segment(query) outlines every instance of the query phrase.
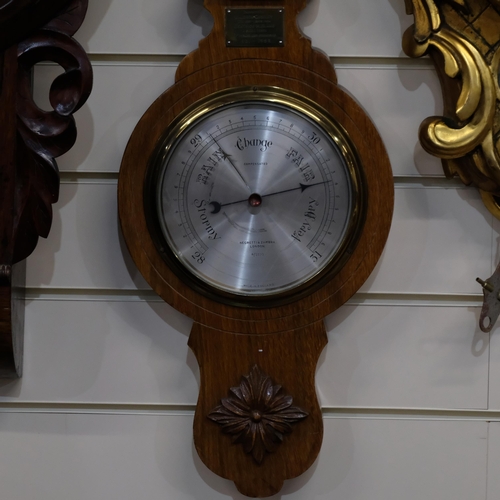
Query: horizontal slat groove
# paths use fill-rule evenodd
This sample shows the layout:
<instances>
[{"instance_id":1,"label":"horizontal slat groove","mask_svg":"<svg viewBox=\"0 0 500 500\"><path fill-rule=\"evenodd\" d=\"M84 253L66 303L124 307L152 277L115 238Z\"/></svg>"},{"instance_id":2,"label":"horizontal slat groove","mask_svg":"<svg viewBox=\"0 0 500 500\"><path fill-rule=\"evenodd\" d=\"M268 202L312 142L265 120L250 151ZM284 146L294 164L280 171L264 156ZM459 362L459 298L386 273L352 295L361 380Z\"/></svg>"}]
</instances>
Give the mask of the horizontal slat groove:
<instances>
[{"instance_id":1,"label":"horizontal slat groove","mask_svg":"<svg viewBox=\"0 0 500 500\"><path fill-rule=\"evenodd\" d=\"M1 402L0 407L0 413L69 414L135 415L194 416L195 405L161 404L107 403L71 403L49 402ZM454 410L410 408L372 408L350 407L322 407L323 418L328 419L338 418L351 419L416 420L470 420L491 422L492 421L500 421L500 410L478 410L460 409Z\"/></svg>"},{"instance_id":2,"label":"horizontal slat groove","mask_svg":"<svg viewBox=\"0 0 500 500\"><path fill-rule=\"evenodd\" d=\"M447 189L451 188L456 189L469 189L457 178L449 179L443 176L394 176L394 184L396 189L409 188L434 188ZM61 184L110 184L117 183L119 174L118 172L79 171L60 171Z\"/></svg>"},{"instance_id":3,"label":"horizontal slat groove","mask_svg":"<svg viewBox=\"0 0 500 500\"><path fill-rule=\"evenodd\" d=\"M428 57L424 57L417 59L413 59L405 56L397 57L365 56L330 56L330 60L336 69L385 69L426 70L434 68L432 61ZM176 67L186 55L166 54L123 54L91 53L87 55L94 66L157 66ZM54 62L44 61L41 65L57 66Z\"/></svg>"},{"instance_id":4,"label":"horizontal slat groove","mask_svg":"<svg viewBox=\"0 0 500 500\"><path fill-rule=\"evenodd\" d=\"M482 305L483 301L483 294L480 292L476 294L461 294L417 293L390 293L365 292L355 294L347 303L348 305L393 306L437 307L478 307Z\"/></svg>"},{"instance_id":5,"label":"horizontal slat groove","mask_svg":"<svg viewBox=\"0 0 500 500\"><path fill-rule=\"evenodd\" d=\"M162 302L162 299L152 290L123 289L75 288L44 288L33 287L25 289L25 299L28 301L34 300L57 301L96 301L119 302L137 301Z\"/></svg>"},{"instance_id":6,"label":"horizontal slat groove","mask_svg":"<svg viewBox=\"0 0 500 500\"><path fill-rule=\"evenodd\" d=\"M388 69L400 68L411 69L426 69L433 68L432 61L427 57L416 59L412 59L403 55L398 57L364 56L330 56L330 59L336 68L364 68L375 67L381 69L387 68ZM92 63L96 65L102 64L107 65L160 65L174 66L179 64L187 54L131 54L95 53L89 53L89 58Z\"/></svg>"},{"instance_id":7,"label":"horizontal slat groove","mask_svg":"<svg viewBox=\"0 0 500 500\"><path fill-rule=\"evenodd\" d=\"M483 293L471 294L405 293L393 293L361 292L356 294L348 301L346 305L392 306L449 307L478 307L482 305ZM26 289L26 300L63 301L97 301L120 302L137 301L162 302L161 298L152 290L116 289L84 288L53 288L31 287Z\"/></svg>"}]
</instances>

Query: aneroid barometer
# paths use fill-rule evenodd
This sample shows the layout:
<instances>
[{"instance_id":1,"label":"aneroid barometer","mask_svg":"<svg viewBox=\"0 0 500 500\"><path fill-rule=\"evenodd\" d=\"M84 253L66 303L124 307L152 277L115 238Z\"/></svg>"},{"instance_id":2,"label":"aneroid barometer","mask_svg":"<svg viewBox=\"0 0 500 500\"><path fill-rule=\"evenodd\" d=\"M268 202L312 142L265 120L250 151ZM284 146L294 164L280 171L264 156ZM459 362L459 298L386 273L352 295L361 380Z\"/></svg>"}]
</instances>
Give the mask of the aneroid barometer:
<instances>
[{"instance_id":1,"label":"aneroid barometer","mask_svg":"<svg viewBox=\"0 0 500 500\"><path fill-rule=\"evenodd\" d=\"M235 482L238 489L247 496L264 497L279 492L284 480L298 476L314 463L322 443L322 418L314 387L315 364L327 340L323 319L352 296L372 271L385 245L392 213L393 193L391 169L382 141L368 117L354 100L337 86L334 69L326 56L315 49L297 27L296 16L307 0L204 0L214 19L213 31L179 65L175 84L157 99L141 119L131 137L122 162L119 181L119 211L124 237L137 266L156 292L169 304L195 320L189 341L200 365L201 386L194 422L194 442L200 458L212 471Z\"/></svg>"}]
</instances>

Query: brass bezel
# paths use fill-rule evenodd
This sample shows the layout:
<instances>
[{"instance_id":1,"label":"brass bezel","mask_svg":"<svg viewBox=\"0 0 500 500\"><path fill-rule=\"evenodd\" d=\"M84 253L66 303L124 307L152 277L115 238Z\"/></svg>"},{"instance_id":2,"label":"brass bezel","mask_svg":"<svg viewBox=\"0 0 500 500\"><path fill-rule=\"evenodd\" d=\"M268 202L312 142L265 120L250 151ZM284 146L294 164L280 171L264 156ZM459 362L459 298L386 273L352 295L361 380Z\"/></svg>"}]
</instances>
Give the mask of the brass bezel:
<instances>
[{"instance_id":1,"label":"brass bezel","mask_svg":"<svg viewBox=\"0 0 500 500\"><path fill-rule=\"evenodd\" d=\"M197 292L213 300L233 306L251 308L269 308L291 303L315 292L339 272L353 253L361 234L366 216L367 202L367 191L362 163L347 132L326 110L310 99L289 90L278 87L264 86L234 87L211 94L188 107L172 121L160 138L154 152L149 159L144 188L144 208L149 232L158 252L176 275L180 279ZM156 198L156 186L165 160L183 135L193 124L207 115L227 106L246 102L266 102L288 108L315 122L336 145L348 168L352 188L353 202L353 210L343 242L327 264L315 274L296 287L282 292L254 295L233 293L220 289L195 275L182 263L177 254L169 245L160 227Z\"/></svg>"}]
</instances>

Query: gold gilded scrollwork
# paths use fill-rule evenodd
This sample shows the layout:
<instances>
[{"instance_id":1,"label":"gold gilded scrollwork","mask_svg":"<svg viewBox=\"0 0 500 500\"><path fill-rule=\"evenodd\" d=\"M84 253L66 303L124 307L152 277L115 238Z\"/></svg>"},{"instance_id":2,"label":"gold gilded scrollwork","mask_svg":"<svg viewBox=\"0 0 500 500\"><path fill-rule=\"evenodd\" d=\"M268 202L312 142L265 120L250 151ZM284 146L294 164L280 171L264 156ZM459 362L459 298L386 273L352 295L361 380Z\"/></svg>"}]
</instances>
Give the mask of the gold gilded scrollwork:
<instances>
[{"instance_id":1,"label":"gold gilded scrollwork","mask_svg":"<svg viewBox=\"0 0 500 500\"><path fill-rule=\"evenodd\" d=\"M432 58L439 75L443 92L444 116L427 118L421 125L419 135L422 146L429 153L442 159L445 174L449 177L458 175L464 183L476 185L480 190L486 206L500 220L500 92L498 78L500 63L500 0L405 0L408 14L414 14L415 23L403 35L403 48L406 54L416 58L427 54Z\"/></svg>"}]
</instances>

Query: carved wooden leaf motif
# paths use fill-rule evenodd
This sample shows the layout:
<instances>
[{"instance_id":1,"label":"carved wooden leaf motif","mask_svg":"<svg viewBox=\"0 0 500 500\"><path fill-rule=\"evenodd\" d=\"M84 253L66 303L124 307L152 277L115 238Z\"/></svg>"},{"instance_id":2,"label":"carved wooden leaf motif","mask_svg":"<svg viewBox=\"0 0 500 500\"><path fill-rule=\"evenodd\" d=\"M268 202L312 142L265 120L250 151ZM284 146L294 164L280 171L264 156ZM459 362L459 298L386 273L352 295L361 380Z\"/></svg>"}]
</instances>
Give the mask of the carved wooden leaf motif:
<instances>
[{"instance_id":1,"label":"carved wooden leaf motif","mask_svg":"<svg viewBox=\"0 0 500 500\"><path fill-rule=\"evenodd\" d=\"M92 88L92 68L83 48L71 37L80 26L85 16L88 0L20 0L4 2L0 1L0 243L0 377L20 377L22 372L23 298L22 300L23 278L22 266L14 266L33 252L40 235L47 238L52 222L52 204L57 201L59 192L59 173L55 158L68 151L76 141L76 127L72 114L84 104ZM40 61L53 61L65 70L52 83L49 95L52 111L41 110L33 100L33 67Z\"/></svg>"},{"instance_id":2,"label":"carved wooden leaf motif","mask_svg":"<svg viewBox=\"0 0 500 500\"><path fill-rule=\"evenodd\" d=\"M45 25L44 28L64 33L69 36L73 36L82 24L86 14L88 6L88 0L72 0L62 13Z\"/></svg>"},{"instance_id":3,"label":"carved wooden leaf motif","mask_svg":"<svg viewBox=\"0 0 500 500\"><path fill-rule=\"evenodd\" d=\"M87 0L72 0L58 16L18 44L17 51L18 63L16 108L18 120L18 154L23 156L22 161L18 162L18 175L23 187L18 201L17 220L15 224L18 234L25 234L26 238L16 240L13 262L17 262L27 257L35 247L39 236L48 237L52 219L52 204L57 201L59 189L59 172L54 158L68 151L73 145L76 139L76 125L72 114L86 102L92 87L92 69L84 49L71 37L82 23L87 9ZM32 69L35 64L45 60L53 61L62 66L65 72L57 77L51 85L49 96L53 111L45 111L39 108L33 100L32 83Z\"/></svg>"},{"instance_id":4,"label":"carved wooden leaf motif","mask_svg":"<svg viewBox=\"0 0 500 500\"><path fill-rule=\"evenodd\" d=\"M293 400L292 396L286 395L281 385L274 385L269 377L256 364L248 375L243 376L240 385L230 389L230 396L221 400L221 404L215 408L209 413L208 418L221 425L223 432L231 435L232 443L241 443L245 452L250 453L257 463L262 463L266 453L274 452L283 440L283 434L290 433L293 429L292 424L308 416L308 413L296 406L292 406Z\"/></svg>"}]
</instances>

